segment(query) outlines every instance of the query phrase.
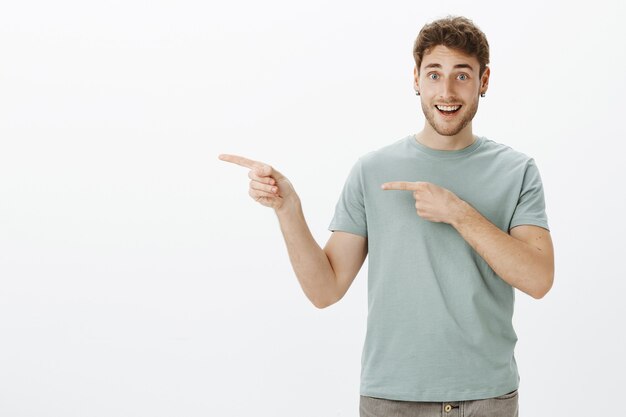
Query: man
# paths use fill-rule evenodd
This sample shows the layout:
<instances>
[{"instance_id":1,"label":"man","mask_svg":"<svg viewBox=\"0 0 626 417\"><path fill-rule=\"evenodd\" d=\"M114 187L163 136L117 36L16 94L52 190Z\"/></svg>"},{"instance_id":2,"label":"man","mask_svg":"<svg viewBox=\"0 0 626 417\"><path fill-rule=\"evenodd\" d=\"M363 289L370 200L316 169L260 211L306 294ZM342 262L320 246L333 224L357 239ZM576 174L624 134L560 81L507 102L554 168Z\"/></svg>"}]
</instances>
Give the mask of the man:
<instances>
[{"instance_id":1,"label":"man","mask_svg":"<svg viewBox=\"0 0 626 417\"><path fill-rule=\"evenodd\" d=\"M350 171L328 229L334 232L322 250L311 235L303 215L300 201L289 180L270 165L232 155L220 155L220 159L250 167L250 196L263 205L275 208L295 273L307 297L320 309L336 303L344 296L368 255L368 324L362 356L360 412L362 417L406 415L433 416L517 416L519 377L513 350L518 338L512 326L514 287L539 300L551 289L554 273L553 249L547 221L541 176L533 159L505 145L472 133L472 120L477 111L479 98L485 96L490 75L488 42L483 32L465 17L447 17L423 26L414 44L414 86L426 118L423 130L360 157Z\"/></svg>"}]
</instances>

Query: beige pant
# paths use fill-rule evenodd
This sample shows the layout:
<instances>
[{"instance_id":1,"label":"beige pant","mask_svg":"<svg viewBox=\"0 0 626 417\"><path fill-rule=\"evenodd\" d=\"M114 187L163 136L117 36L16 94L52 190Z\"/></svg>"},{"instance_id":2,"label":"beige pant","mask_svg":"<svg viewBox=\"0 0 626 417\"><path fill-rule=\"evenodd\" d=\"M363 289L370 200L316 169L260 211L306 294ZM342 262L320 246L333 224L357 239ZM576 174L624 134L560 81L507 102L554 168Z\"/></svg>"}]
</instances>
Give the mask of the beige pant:
<instances>
[{"instance_id":1,"label":"beige pant","mask_svg":"<svg viewBox=\"0 0 626 417\"><path fill-rule=\"evenodd\" d=\"M442 402L418 402L393 400L364 396L360 396L360 417L518 417L518 389L509 393L496 397L477 400Z\"/></svg>"}]
</instances>

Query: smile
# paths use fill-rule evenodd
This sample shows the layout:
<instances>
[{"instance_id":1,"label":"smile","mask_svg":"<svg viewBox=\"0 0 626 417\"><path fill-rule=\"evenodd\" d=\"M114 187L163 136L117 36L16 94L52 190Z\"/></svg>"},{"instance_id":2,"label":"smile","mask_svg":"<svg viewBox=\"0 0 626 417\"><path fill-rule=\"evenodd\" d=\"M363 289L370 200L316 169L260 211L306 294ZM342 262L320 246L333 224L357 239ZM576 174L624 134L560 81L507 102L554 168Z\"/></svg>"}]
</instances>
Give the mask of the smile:
<instances>
[{"instance_id":1,"label":"smile","mask_svg":"<svg viewBox=\"0 0 626 417\"><path fill-rule=\"evenodd\" d=\"M439 113L440 114L445 117L450 117L459 111L459 110L462 106L461 105L451 106L441 106L437 105L434 107L436 107Z\"/></svg>"}]
</instances>

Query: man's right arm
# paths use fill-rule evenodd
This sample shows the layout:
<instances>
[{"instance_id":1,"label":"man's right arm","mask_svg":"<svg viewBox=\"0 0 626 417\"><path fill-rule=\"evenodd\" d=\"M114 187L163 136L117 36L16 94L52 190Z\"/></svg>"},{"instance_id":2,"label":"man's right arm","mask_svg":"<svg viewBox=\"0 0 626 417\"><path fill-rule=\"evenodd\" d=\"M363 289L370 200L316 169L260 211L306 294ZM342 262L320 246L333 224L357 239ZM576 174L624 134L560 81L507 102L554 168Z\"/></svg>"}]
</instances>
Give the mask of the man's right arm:
<instances>
[{"instance_id":1,"label":"man's right arm","mask_svg":"<svg viewBox=\"0 0 626 417\"><path fill-rule=\"evenodd\" d=\"M286 245L291 263L298 280L306 296L317 308L325 308L337 302L344 296L360 269L367 255L367 239L359 235L337 231L332 234L323 250L314 239L307 225L299 198L291 202L286 201L280 209L275 210Z\"/></svg>"},{"instance_id":2,"label":"man's right arm","mask_svg":"<svg viewBox=\"0 0 626 417\"><path fill-rule=\"evenodd\" d=\"M323 251L316 242L305 221L299 197L289 179L269 164L249 159L242 156L229 154L219 154L218 159L249 168L248 176L251 180L248 194L259 204L273 208L278 217L293 268L305 294L316 307L323 308L333 304L342 298L360 269L367 254L367 242L365 237L353 234L341 232L334 232Z\"/></svg>"}]
</instances>

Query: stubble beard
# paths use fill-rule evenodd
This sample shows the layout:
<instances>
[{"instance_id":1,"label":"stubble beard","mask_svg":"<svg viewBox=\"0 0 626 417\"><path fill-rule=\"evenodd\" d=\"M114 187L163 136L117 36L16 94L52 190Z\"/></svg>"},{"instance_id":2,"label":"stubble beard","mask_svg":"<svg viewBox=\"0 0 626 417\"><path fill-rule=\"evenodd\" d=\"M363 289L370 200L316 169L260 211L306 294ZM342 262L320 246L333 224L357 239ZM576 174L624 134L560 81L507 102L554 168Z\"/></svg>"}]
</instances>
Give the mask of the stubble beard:
<instances>
[{"instance_id":1,"label":"stubble beard","mask_svg":"<svg viewBox=\"0 0 626 417\"><path fill-rule=\"evenodd\" d=\"M440 117L439 120L436 119L440 116L435 114L438 110L432 105L425 104L423 100L421 103L423 112L428 122L437 133L443 136L452 136L457 134L469 124L473 120L478 108L478 98L467 108L464 104L460 111L465 111L461 119L457 121L443 121Z\"/></svg>"}]
</instances>

